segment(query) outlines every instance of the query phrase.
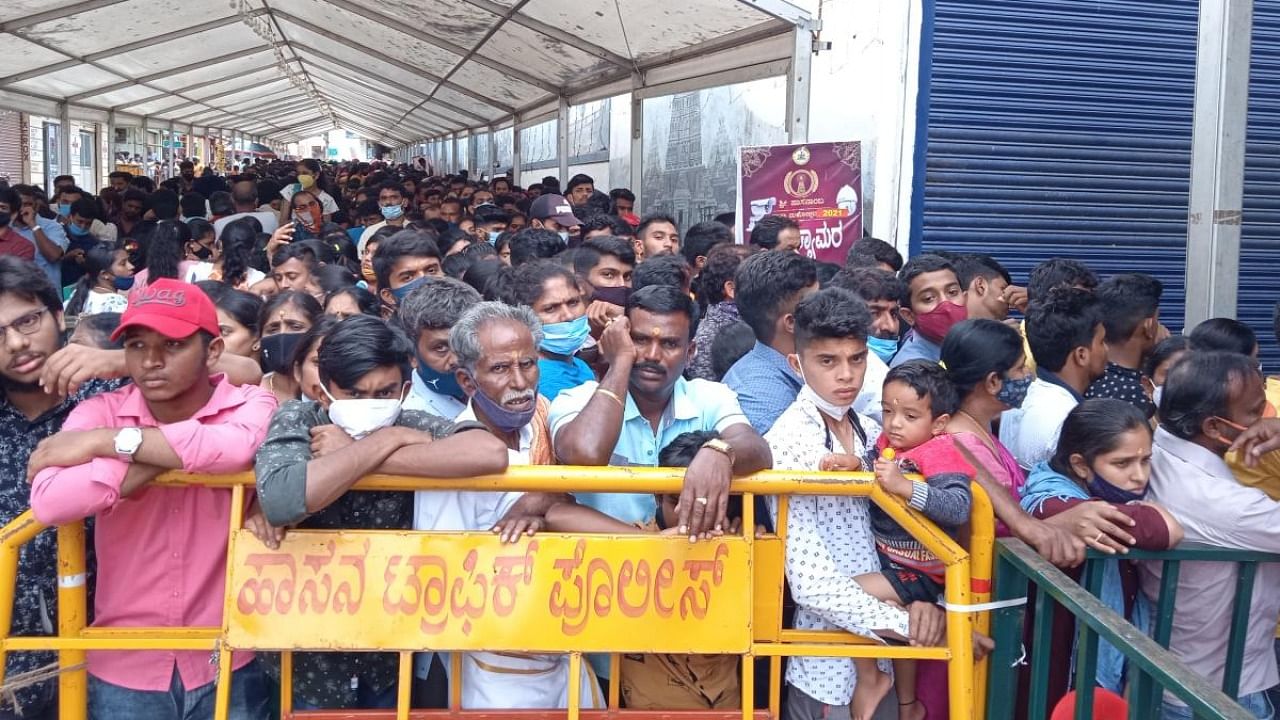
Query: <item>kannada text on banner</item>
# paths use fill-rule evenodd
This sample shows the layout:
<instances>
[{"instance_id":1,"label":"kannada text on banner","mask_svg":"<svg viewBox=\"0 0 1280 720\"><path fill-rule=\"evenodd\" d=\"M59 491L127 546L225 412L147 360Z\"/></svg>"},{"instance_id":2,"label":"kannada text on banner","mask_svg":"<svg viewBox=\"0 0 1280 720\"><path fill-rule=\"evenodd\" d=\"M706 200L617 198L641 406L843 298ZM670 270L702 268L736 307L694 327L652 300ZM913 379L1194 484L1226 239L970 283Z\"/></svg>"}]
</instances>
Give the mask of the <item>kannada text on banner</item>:
<instances>
[{"instance_id":1,"label":"kannada text on banner","mask_svg":"<svg viewBox=\"0 0 1280 720\"><path fill-rule=\"evenodd\" d=\"M738 536L693 544L674 538L650 536L572 536L541 534L507 546L490 534L429 534L380 531L292 531L276 551L269 550L245 530L234 538L226 637L228 646L236 649L388 650L477 650L547 652L593 651L744 654L750 645L752 596L747 542Z\"/></svg>"},{"instance_id":2,"label":"kannada text on banner","mask_svg":"<svg viewBox=\"0 0 1280 720\"><path fill-rule=\"evenodd\" d=\"M801 252L820 261L843 265L849 248L861 237L863 232L861 158L860 142L844 142L740 147L738 207L738 235L745 242L758 219L769 214L784 216L798 223L801 230Z\"/></svg>"}]
</instances>

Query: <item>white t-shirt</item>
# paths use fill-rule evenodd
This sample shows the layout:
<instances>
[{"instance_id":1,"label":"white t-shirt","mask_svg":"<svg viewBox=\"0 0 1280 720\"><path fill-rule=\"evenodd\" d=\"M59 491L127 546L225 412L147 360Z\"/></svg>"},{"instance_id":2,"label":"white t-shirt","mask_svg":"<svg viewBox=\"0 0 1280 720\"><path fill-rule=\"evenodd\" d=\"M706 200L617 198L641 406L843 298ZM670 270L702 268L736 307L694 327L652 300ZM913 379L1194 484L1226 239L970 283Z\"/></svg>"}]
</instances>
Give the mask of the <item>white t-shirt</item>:
<instances>
[{"instance_id":1,"label":"white t-shirt","mask_svg":"<svg viewBox=\"0 0 1280 720\"><path fill-rule=\"evenodd\" d=\"M115 292L101 292L90 289L85 303L80 313L81 317L105 313L123 313L128 305L127 297ZM64 304L64 308L70 303L70 299Z\"/></svg>"},{"instance_id":2,"label":"white t-shirt","mask_svg":"<svg viewBox=\"0 0 1280 720\"><path fill-rule=\"evenodd\" d=\"M186 282L194 284L201 281L210 280L214 268L214 264L210 262L200 262L194 264L188 271L185 278ZM263 272L251 267L246 269L246 280L244 284L246 288L266 279L266 276Z\"/></svg>"}]
</instances>

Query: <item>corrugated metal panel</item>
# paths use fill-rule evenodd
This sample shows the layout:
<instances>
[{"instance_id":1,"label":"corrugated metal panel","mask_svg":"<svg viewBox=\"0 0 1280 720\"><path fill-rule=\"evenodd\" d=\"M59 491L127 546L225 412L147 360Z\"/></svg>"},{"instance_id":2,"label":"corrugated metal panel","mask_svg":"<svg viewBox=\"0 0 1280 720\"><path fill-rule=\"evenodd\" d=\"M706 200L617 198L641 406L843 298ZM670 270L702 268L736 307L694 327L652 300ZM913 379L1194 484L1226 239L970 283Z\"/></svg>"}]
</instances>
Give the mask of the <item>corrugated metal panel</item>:
<instances>
[{"instance_id":1,"label":"corrugated metal panel","mask_svg":"<svg viewBox=\"0 0 1280 720\"><path fill-rule=\"evenodd\" d=\"M1082 259L1102 275L1132 271L1152 272L1166 284L1161 319L1175 329L1181 325L1185 288L1185 247L1198 4L1193 0L1121 0L1102 3L1073 0L934 0L930 78L927 96L922 94L922 120L926 121L924 173L916 172L917 211L912 236L912 250L986 251L1001 260L1021 283L1033 265L1056 254Z\"/></svg>"},{"instance_id":2,"label":"corrugated metal panel","mask_svg":"<svg viewBox=\"0 0 1280 720\"><path fill-rule=\"evenodd\" d=\"M7 180L11 185L24 182L23 171L21 117L19 113L8 111L0 111L0 180Z\"/></svg>"},{"instance_id":3,"label":"corrugated metal panel","mask_svg":"<svg viewBox=\"0 0 1280 720\"><path fill-rule=\"evenodd\" d=\"M1277 292L1277 266L1280 261L1280 0L1255 0L1252 40L1242 233L1238 303L1238 317L1255 330L1261 342L1264 368L1268 374L1280 373L1280 351L1272 326L1272 309L1280 296Z\"/></svg>"}]
</instances>

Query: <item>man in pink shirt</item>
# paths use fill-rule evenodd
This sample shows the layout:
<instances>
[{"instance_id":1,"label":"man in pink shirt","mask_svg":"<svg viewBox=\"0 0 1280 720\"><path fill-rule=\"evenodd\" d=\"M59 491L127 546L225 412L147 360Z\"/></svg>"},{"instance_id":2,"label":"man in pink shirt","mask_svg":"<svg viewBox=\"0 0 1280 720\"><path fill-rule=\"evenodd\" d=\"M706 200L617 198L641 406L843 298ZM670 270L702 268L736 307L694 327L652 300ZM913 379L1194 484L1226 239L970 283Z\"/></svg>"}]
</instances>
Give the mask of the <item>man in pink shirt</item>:
<instances>
[{"instance_id":1,"label":"man in pink shirt","mask_svg":"<svg viewBox=\"0 0 1280 720\"><path fill-rule=\"evenodd\" d=\"M223 350L215 307L204 293L191 284L161 278L150 284L128 308L111 340L124 339L126 363L134 384L88 399L74 409L59 432L40 443L30 458L31 506L38 520L53 526L97 515L95 537L98 565L94 626L111 627L221 626L226 555L231 508L230 490L198 487L153 487L148 483L167 470L227 474L249 469L277 405L274 395L255 386L233 386L224 375L209 374ZM202 720L213 716L216 667L206 651L100 651L88 653L90 716L96 719ZM267 697L263 676L251 654L235 655L231 719L258 720L267 717Z\"/></svg>"}]
</instances>

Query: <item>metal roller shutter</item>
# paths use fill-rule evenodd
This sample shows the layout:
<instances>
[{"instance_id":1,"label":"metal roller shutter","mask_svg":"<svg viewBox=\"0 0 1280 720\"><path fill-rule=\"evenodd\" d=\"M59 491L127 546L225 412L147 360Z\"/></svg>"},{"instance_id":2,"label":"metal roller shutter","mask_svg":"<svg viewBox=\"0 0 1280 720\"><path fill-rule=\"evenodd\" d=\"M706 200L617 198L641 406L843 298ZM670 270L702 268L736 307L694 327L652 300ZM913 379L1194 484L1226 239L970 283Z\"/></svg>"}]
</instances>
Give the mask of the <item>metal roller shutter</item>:
<instances>
[{"instance_id":1,"label":"metal roller shutter","mask_svg":"<svg viewBox=\"0 0 1280 720\"><path fill-rule=\"evenodd\" d=\"M1101 3L1072 0L926 0L925 30L920 93L911 245L913 252L938 249L987 252L998 258L1021 283L1036 263L1059 254L1086 261L1100 275L1138 271L1153 273L1166 285L1161 319L1177 332L1183 319L1186 228L1198 4L1192 0L1124 0Z\"/></svg>"},{"instance_id":2,"label":"metal roller shutter","mask_svg":"<svg viewBox=\"0 0 1280 720\"><path fill-rule=\"evenodd\" d=\"M0 180L7 179L10 185L22 183L26 180L23 176L22 137L22 126L20 113L11 111L0 111Z\"/></svg>"},{"instance_id":3,"label":"metal roller shutter","mask_svg":"<svg viewBox=\"0 0 1280 720\"><path fill-rule=\"evenodd\" d=\"M1280 261L1280 0L1256 0L1254 7L1254 24L1252 37L1242 234L1238 302L1238 317L1257 332L1262 348L1262 360L1267 374L1280 374L1280 352L1272 326L1272 309L1280 296L1280 285L1277 281L1277 265Z\"/></svg>"}]
</instances>

